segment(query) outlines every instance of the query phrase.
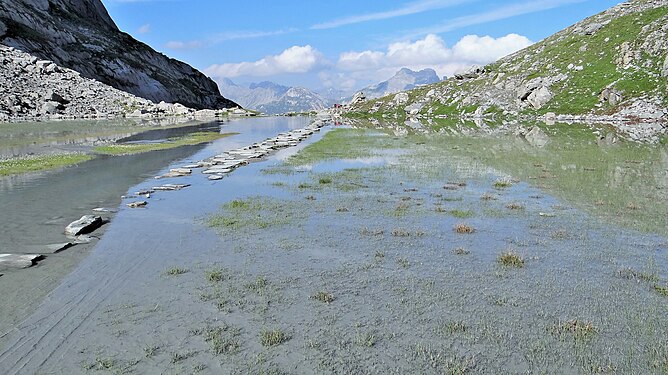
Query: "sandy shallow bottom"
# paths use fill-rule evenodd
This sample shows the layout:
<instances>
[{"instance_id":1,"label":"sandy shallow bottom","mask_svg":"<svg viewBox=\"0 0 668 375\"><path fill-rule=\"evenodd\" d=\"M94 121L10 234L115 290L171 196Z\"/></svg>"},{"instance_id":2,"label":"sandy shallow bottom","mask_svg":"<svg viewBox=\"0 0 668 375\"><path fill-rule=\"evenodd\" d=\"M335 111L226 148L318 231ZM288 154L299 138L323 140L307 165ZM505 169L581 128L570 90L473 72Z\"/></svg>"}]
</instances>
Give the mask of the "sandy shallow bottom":
<instances>
[{"instance_id":1,"label":"sandy shallow bottom","mask_svg":"<svg viewBox=\"0 0 668 375\"><path fill-rule=\"evenodd\" d=\"M215 184L198 175L177 181L194 184L186 190L156 195L145 210L122 209L92 253L15 332L0 355L1 373L133 373L142 374L241 373L377 373L665 373L668 369L668 298L654 288L668 282L668 238L605 224L526 183L516 182L505 188L492 187L501 175L487 168L463 168L457 163L422 166L399 152L385 152L381 158L334 161L294 167L283 167L281 160L294 151L287 150L269 160L242 168ZM523 267L504 266L498 258L507 251L520 257ZM461 235L454 228L463 223L475 231Z\"/></svg>"}]
</instances>

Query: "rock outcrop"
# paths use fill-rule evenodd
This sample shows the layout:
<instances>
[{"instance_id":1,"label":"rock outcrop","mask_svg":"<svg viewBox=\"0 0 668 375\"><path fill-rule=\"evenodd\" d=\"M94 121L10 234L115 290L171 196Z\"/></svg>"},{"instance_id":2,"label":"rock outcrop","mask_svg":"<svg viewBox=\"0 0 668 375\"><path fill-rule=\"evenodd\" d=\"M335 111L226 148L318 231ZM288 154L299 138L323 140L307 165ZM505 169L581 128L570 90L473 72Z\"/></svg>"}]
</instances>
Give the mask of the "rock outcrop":
<instances>
[{"instance_id":1,"label":"rock outcrop","mask_svg":"<svg viewBox=\"0 0 668 375\"><path fill-rule=\"evenodd\" d=\"M160 102L156 104L146 99L135 96L89 78L82 77L78 72L59 66L49 60L40 60L34 56L7 46L0 45L0 122L30 120L42 120L88 118L136 117L147 118L173 116L185 119L201 119L219 116L243 115L248 112L239 109L205 110L196 111L183 105Z\"/></svg>"},{"instance_id":2,"label":"rock outcrop","mask_svg":"<svg viewBox=\"0 0 668 375\"><path fill-rule=\"evenodd\" d=\"M93 79L154 102L180 103L186 106L199 109L205 108L220 109L237 105L221 96L214 81L185 63L167 57L119 30L99 0L3 0L0 4L0 42L36 56L40 60L49 60L60 66L75 70L85 77ZM47 109L51 111L58 110L50 105Z\"/></svg>"}]
</instances>

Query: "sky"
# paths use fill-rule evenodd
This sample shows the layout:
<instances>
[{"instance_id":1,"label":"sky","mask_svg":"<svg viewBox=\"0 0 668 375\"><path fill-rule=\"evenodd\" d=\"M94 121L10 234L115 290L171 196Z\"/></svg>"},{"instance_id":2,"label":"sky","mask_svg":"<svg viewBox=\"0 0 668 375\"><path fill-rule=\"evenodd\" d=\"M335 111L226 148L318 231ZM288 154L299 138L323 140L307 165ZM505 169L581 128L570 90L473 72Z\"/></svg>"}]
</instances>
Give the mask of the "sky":
<instances>
[{"instance_id":1,"label":"sky","mask_svg":"<svg viewBox=\"0 0 668 375\"><path fill-rule=\"evenodd\" d=\"M617 4L620 0L410 0L406 1L350 0L325 1L311 0L238 1L216 0L102 0L110 14L121 30L170 57L186 62L216 80L227 78L241 84L264 81L270 81L289 86L301 86L320 91L331 88L350 92L387 79L404 66L416 70L432 67L441 77L449 76L472 65L483 65L537 42L566 27Z\"/></svg>"}]
</instances>

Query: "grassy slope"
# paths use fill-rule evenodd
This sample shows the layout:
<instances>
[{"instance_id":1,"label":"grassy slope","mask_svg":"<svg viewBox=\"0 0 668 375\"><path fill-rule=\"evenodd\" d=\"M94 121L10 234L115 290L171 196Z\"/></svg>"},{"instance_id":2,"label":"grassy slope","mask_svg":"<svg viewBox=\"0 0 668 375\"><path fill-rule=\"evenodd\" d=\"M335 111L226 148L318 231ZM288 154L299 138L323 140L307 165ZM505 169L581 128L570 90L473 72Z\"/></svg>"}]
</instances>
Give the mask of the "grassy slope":
<instances>
[{"instance_id":1,"label":"grassy slope","mask_svg":"<svg viewBox=\"0 0 668 375\"><path fill-rule=\"evenodd\" d=\"M128 155L160 150L170 149L183 146L192 145L196 145L209 142L233 135L235 133L229 133L223 134L208 132L198 132L182 137L169 139L168 142L144 144L115 144L96 147L93 151L99 154L110 155Z\"/></svg>"},{"instance_id":2,"label":"grassy slope","mask_svg":"<svg viewBox=\"0 0 668 375\"><path fill-rule=\"evenodd\" d=\"M0 160L0 176L5 176L55 169L68 166L73 165L92 159L93 156L80 153L72 153L70 154L45 155L21 157L8 160Z\"/></svg>"},{"instance_id":3,"label":"grassy slope","mask_svg":"<svg viewBox=\"0 0 668 375\"><path fill-rule=\"evenodd\" d=\"M484 106L486 115L493 115L498 119L503 111L500 107L513 111L521 110L522 114L539 115L548 112L563 114L610 114L631 103L629 99L645 96L657 98L664 107L668 107L668 101L666 79L659 74L667 51L647 51L640 47L650 38L649 34L665 25L668 18L668 6L663 6L614 18L592 35L586 35L573 26L524 50L486 66L486 73L478 78L462 81L452 79L410 91L408 105L417 102L426 104L420 112L425 117L443 116L454 117L475 112L479 106ZM553 85L554 98L539 110L517 107L515 89L533 78L553 77L561 73L566 74L569 78ZM376 100L372 100L352 108L349 117L393 118L403 120L406 116L402 106L392 106L393 95ZM599 104L599 93L610 85L622 92L625 100L615 109L607 103ZM620 66L615 62L621 55L621 45L625 42L641 55L640 61L634 61L628 66ZM610 18L606 12L583 21L580 25L584 26ZM584 67L580 71L567 68L570 64ZM427 98L426 93L435 90L435 95ZM381 108L374 112L374 105Z\"/></svg>"}]
</instances>

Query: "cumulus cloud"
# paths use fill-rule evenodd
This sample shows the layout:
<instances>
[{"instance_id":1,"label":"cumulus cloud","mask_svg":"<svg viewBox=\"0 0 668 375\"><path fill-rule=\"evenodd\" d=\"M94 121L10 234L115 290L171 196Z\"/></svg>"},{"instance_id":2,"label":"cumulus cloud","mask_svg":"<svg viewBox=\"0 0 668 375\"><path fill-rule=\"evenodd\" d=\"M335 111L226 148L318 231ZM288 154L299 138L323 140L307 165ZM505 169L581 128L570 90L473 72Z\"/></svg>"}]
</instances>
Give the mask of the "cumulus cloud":
<instances>
[{"instance_id":1,"label":"cumulus cloud","mask_svg":"<svg viewBox=\"0 0 668 375\"><path fill-rule=\"evenodd\" d=\"M457 42L454 46L450 47L437 35L431 34L424 38L413 42L401 42L390 44L386 51L379 51L345 52L340 55L336 66L338 70L350 73L352 77L370 76L388 75L402 67L407 67L413 69L434 68L438 74L450 76L457 71L474 64L486 64L533 44L528 38L517 34L510 34L497 38L487 36L467 35Z\"/></svg>"},{"instance_id":2,"label":"cumulus cloud","mask_svg":"<svg viewBox=\"0 0 668 375\"><path fill-rule=\"evenodd\" d=\"M305 73L310 72L320 67L327 65L327 61L321 53L310 45L304 46L294 46L287 49L277 55L267 56L259 60L252 62L228 63L211 66L205 70L206 73L215 78L225 77L230 78L241 76L267 76L288 73Z\"/></svg>"},{"instance_id":3,"label":"cumulus cloud","mask_svg":"<svg viewBox=\"0 0 668 375\"><path fill-rule=\"evenodd\" d=\"M151 29L150 24L144 24L138 29L138 33L140 34L144 34L149 33Z\"/></svg>"}]
</instances>

